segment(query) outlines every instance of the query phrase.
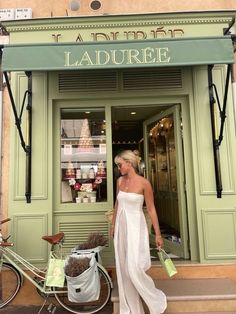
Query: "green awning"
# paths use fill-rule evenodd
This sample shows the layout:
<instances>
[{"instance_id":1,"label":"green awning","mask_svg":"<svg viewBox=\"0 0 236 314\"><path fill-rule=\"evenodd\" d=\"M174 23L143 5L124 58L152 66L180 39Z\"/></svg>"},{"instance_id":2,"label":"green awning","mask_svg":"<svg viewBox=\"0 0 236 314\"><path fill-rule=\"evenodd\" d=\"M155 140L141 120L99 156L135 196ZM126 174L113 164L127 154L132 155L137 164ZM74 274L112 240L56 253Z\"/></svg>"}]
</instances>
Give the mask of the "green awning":
<instances>
[{"instance_id":1,"label":"green awning","mask_svg":"<svg viewBox=\"0 0 236 314\"><path fill-rule=\"evenodd\" d=\"M23 45L7 45L3 48L2 71L45 71L63 70L125 68L140 67L173 66L181 66L211 64L227 64L234 63L232 42L230 36L222 37L186 38L180 38L138 41L123 41L68 43L39 44Z\"/></svg>"}]
</instances>

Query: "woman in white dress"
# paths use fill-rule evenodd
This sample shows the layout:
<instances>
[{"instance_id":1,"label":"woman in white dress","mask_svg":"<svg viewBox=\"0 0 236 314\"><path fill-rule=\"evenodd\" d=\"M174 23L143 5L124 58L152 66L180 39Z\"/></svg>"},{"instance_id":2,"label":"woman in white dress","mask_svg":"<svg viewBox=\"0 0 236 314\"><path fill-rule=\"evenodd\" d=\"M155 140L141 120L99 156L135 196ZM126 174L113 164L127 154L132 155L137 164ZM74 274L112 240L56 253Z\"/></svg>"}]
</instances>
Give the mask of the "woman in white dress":
<instances>
[{"instance_id":1,"label":"woman in white dress","mask_svg":"<svg viewBox=\"0 0 236 314\"><path fill-rule=\"evenodd\" d=\"M120 172L121 176L117 181L117 196L112 224L112 234L114 238L115 255L120 307L120 314L144 314L141 297L149 308L150 314L159 314L164 313L167 305L165 294L160 290L156 288L151 277L145 273L150 268L151 264L149 245L149 237L148 230L143 210L143 206L144 200L155 231L156 247L163 247L163 242L153 198L153 192L149 181L137 173L140 158L133 151L127 150L118 154L115 158L115 162Z\"/></svg>"}]
</instances>

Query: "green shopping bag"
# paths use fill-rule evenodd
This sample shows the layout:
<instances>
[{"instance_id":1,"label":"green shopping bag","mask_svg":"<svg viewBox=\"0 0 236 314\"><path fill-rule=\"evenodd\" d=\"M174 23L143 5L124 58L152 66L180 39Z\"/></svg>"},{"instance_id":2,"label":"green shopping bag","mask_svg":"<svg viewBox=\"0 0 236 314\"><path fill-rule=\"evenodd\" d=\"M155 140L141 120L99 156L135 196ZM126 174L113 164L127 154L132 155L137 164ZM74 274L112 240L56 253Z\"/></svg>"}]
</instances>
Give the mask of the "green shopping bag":
<instances>
[{"instance_id":1,"label":"green shopping bag","mask_svg":"<svg viewBox=\"0 0 236 314\"><path fill-rule=\"evenodd\" d=\"M56 258L51 255L49 260L47 272L46 277L46 286L52 287L62 287L64 286L65 276L64 268L65 264L65 260Z\"/></svg>"},{"instance_id":2,"label":"green shopping bag","mask_svg":"<svg viewBox=\"0 0 236 314\"><path fill-rule=\"evenodd\" d=\"M176 268L174 264L169 256L163 249L159 249L158 254L158 256L162 265L166 271L166 272L170 278L171 277L174 276L177 272Z\"/></svg>"}]
</instances>

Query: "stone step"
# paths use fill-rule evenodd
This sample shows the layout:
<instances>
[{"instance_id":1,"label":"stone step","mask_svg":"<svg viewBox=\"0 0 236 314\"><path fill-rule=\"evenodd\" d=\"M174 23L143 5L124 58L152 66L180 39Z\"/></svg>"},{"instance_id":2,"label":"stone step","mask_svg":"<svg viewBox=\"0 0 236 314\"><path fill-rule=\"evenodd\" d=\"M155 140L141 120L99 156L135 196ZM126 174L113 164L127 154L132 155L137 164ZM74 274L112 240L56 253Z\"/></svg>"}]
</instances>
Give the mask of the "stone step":
<instances>
[{"instance_id":1,"label":"stone step","mask_svg":"<svg viewBox=\"0 0 236 314\"><path fill-rule=\"evenodd\" d=\"M166 294L169 301L178 301L185 300L183 301L192 300L217 300L236 299L236 284L232 280L227 278L221 279L215 278L217 279L197 279L159 280L155 280L156 287L160 289Z\"/></svg>"},{"instance_id":2,"label":"stone step","mask_svg":"<svg viewBox=\"0 0 236 314\"><path fill-rule=\"evenodd\" d=\"M223 313L227 314L236 313L236 284L231 279L225 278L213 278L209 279L174 279L154 280L156 287L162 290L167 295L168 305L167 309L165 313L177 314L184 313L198 314L211 312L211 314L218 313L222 314ZM112 294L113 310L113 314L119 314L119 299L117 285L115 284ZM147 308L146 311L148 313Z\"/></svg>"}]
</instances>

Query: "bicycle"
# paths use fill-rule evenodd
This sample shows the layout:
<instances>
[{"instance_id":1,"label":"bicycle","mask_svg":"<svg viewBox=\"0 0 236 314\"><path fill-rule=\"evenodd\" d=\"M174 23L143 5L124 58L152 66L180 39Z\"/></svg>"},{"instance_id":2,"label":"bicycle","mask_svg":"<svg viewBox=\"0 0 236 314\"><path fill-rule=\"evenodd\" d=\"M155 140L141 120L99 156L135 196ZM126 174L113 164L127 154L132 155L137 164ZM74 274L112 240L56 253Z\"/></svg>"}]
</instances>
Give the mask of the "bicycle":
<instances>
[{"instance_id":1,"label":"bicycle","mask_svg":"<svg viewBox=\"0 0 236 314\"><path fill-rule=\"evenodd\" d=\"M0 230L0 309L7 305L15 298L23 283L23 278L28 279L36 288L39 294L45 298L44 303L38 313L39 314L46 303L48 297L54 296L60 305L69 312L77 314L92 314L101 310L109 302L113 285L110 277L107 271L101 264L100 252L102 248L98 247L90 250L73 250L73 253L80 254L87 252L95 253L99 262L97 262L101 288L98 300L91 302L78 302L74 303L69 301L68 297L66 281L63 288L51 287L46 286L46 278L47 270L42 270L35 266L13 251L10 247L13 247L13 243L8 242L9 237L4 239L1 232L1 227ZM62 254L63 242L65 233L61 232L51 236L44 236L41 238L51 244L51 248L50 252L55 258L59 258ZM8 217L7 219L0 221L0 226L10 220ZM58 246L59 250L54 249Z\"/></svg>"}]
</instances>

